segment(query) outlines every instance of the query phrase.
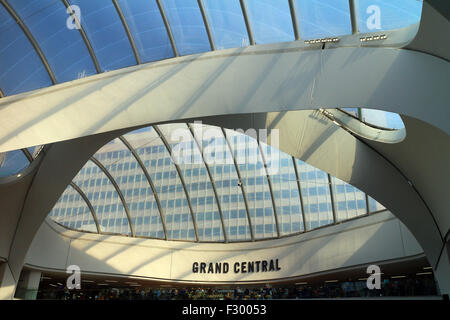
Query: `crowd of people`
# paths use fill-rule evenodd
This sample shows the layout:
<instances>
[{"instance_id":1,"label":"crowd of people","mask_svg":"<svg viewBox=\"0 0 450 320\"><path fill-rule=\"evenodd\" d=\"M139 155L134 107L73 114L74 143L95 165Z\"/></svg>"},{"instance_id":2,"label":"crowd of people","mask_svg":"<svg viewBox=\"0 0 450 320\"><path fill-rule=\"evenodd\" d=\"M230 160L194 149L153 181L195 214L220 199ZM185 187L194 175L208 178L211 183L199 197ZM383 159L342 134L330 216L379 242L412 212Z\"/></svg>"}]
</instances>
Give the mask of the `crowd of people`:
<instances>
[{"instance_id":1,"label":"crowd of people","mask_svg":"<svg viewBox=\"0 0 450 320\"><path fill-rule=\"evenodd\" d=\"M80 300L256 300L289 299L334 298L395 296L419 296L438 295L434 278L407 278L403 279L384 279L380 289L368 290L365 281L351 281L310 285L295 285L283 287L266 286L257 288L247 288L243 287L229 288L108 288L99 289L95 288L70 291L66 288L41 288L38 293L37 299Z\"/></svg>"}]
</instances>

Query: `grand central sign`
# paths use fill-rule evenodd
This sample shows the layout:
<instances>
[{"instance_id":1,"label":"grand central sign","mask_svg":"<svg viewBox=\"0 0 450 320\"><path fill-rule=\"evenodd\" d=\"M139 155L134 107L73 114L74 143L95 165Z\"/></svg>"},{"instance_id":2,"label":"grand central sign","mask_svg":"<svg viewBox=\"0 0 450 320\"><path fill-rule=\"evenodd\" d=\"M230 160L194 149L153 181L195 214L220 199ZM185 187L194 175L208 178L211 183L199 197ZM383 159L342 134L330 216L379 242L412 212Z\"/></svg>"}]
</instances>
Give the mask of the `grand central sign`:
<instances>
[{"instance_id":1,"label":"grand central sign","mask_svg":"<svg viewBox=\"0 0 450 320\"><path fill-rule=\"evenodd\" d=\"M272 259L270 260L249 261L237 262L233 263L231 268L232 272L237 273L247 273L270 272L274 272L282 270L279 264L279 259ZM226 262L194 262L192 266L192 273L222 274L227 274L230 270L230 263Z\"/></svg>"}]
</instances>

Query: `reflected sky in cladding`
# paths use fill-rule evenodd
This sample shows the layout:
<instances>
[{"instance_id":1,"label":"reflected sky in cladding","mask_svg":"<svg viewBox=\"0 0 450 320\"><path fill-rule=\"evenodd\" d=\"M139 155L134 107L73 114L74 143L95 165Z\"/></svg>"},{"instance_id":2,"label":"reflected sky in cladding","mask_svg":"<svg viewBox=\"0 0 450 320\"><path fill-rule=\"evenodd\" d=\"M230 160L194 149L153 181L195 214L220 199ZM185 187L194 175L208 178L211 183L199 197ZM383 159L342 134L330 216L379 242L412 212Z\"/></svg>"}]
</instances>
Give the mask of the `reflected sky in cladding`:
<instances>
[{"instance_id":1,"label":"reflected sky in cladding","mask_svg":"<svg viewBox=\"0 0 450 320\"><path fill-rule=\"evenodd\" d=\"M38 55L22 30L3 6L0 3L0 87L5 95L12 95L45 87L52 85L51 80Z\"/></svg>"},{"instance_id":2,"label":"reflected sky in cladding","mask_svg":"<svg viewBox=\"0 0 450 320\"><path fill-rule=\"evenodd\" d=\"M56 2L52 0L36 0L32 1L24 0L11 1L11 5L30 30L43 52L49 64L55 75L57 82L63 82L72 80L91 75L96 73L94 65L87 49L78 31L71 30L66 27L66 20L68 16L66 12L66 8L62 1Z\"/></svg>"},{"instance_id":3,"label":"reflected sky in cladding","mask_svg":"<svg viewBox=\"0 0 450 320\"><path fill-rule=\"evenodd\" d=\"M58 83L93 75L96 70L87 46L77 29L68 29L66 23L70 18L62 1L46 0L9 0L8 2L28 28L41 49ZM113 70L135 65L137 61L125 29L113 2L108 0L68 0L70 5L77 5L81 10L81 23L102 72ZM0 87L6 96L53 85L40 59L28 38L4 7L0 6ZM142 63L172 58L174 53L166 27L156 1L138 0L117 0ZM297 15L297 22L301 40L351 34L351 27L348 0L293 0ZM178 55L184 55L208 52L211 48L200 8L196 0L161 0ZM405 27L420 22L422 0L355 0L359 32L374 32ZM246 0L245 4L255 44L277 43L295 40L290 9L288 0ZM239 0L203 0L206 18L209 24L214 45L217 50L249 46L249 39ZM374 23L378 16L380 24Z\"/></svg>"},{"instance_id":4,"label":"reflected sky in cladding","mask_svg":"<svg viewBox=\"0 0 450 320\"><path fill-rule=\"evenodd\" d=\"M94 50L102 71L106 71L113 70L133 65L137 63L127 36L122 23L112 1L73 0L69 0L70 4L80 6L82 15L81 24L89 39Z\"/></svg>"},{"instance_id":5,"label":"reflected sky in cladding","mask_svg":"<svg viewBox=\"0 0 450 320\"><path fill-rule=\"evenodd\" d=\"M155 1L139 0L134 1L120 0L118 2L124 15L126 21L131 33L139 54L140 58L142 62L149 62L169 58L174 56L173 50L159 9Z\"/></svg>"},{"instance_id":6,"label":"reflected sky in cladding","mask_svg":"<svg viewBox=\"0 0 450 320\"><path fill-rule=\"evenodd\" d=\"M165 12L176 43L177 49L180 55L186 55L196 53L210 51L210 46L208 38L201 13L196 0L162 0Z\"/></svg>"}]
</instances>

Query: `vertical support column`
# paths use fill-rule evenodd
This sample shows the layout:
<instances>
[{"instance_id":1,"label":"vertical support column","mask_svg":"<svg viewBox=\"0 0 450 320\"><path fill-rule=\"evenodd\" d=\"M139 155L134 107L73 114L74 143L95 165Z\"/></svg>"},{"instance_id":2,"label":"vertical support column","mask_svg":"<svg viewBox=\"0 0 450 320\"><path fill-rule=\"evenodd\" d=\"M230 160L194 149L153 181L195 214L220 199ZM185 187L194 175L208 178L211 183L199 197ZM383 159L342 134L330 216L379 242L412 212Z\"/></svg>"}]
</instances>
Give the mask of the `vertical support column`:
<instances>
[{"instance_id":1,"label":"vertical support column","mask_svg":"<svg viewBox=\"0 0 450 320\"><path fill-rule=\"evenodd\" d=\"M215 47L211 30L206 13L204 8L203 1L201 0L197 0L201 13L204 23L207 34L209 40L211 51L215 51Z\"/></svg>"},{"instance_id":2,"label":"vertical support column","mask_svg":"<svg viewBox=\"0 0 450 320\"><path fill-rule=\"evenodd\" d=\"M332 182L330 174L328 174L328 180L330 195L332 207L333 221L335 225L337 221L336 218L336 213L334 197L332 186Z\"/></svg>"},{"instance_id":3,"label":"vertical support column","mask_svg":"<svg viewBox=\"0 0 450 320\"><path fill-rule=\"evenodd\" d=\"M280 236L280 230L278 218L278 214L276 206L275 199L273 191L273 188L269 172L267 167L267 163L258 136L257 142L261 157L264 167L268 184L269 190L271 195L271 199L273 210L276 229L278 239Z\"/></svg>"},{"instance_id":4,"label":"vertical support column","mask_svg":"<svg viewBox=\"0 0 450 320\"><path fill-rule=\"evenodd\" d=\"M141 60L138 51L133 37L129 28L128 24L117 0L112 0L118 14L123 25L123 26L128 38L134 54L137 64L141 64Z\"/></svg>"},{"instance_id":5,"label":"vertical support column","mask_svg":"<svg viewBox=\"0 0 450 320\"><path fill-rule=\"evenodd\" d=\"M240 0L241 9L243 14L243 16L247 31L250 45L255 45L255 43L251 26L248 15L245 3L245 0Z\"/></svg>"},{"instance_id":6,"label":"vertical support column","mask_svg":"<svg viewBox=\"0 0 450 320\"><path fill-rule=\"evenodd\" d=\"M17 285L17 292L16 297L20 299L27 300L36 300L37 295L39 287L41 276L41 272L32 270L23 270L20 277L19 281Z\"/></svg>"},{"instance_id":7,"label":"vertical support column","mask_svg":"<svg viewBox=\"0 0 450 320\"><path fill-rule=\"evenodd\" d=\"M450 240L447 240L443 245L439 259L436 265L433 267L435 278L438 284L438 294L444 295L450 295Z\"/></svg>"},{"instance_id":8,"label":"vertical support column","mask_svg":"<svg viewBox=\"0 0 450 320\"><path fill-rule=\"evenodd\" d=\"M227 136L224 128L222 126L221 130L228 147L229 150L234 164L241 190L243 196L244 204L246 209L249 228L251 238L251 242L255 240L250 213L247 198L239 168L229 140Z\"/></svg>"},{"instance_id":9,"label":"vertical support column","mask_svg":"<svg viewBox=\"0 0 450 320\"><path fill-rule=\"evenodd\" d=\"M81 24L77 17L74 13L72 9L68 0L62 0L63 3L70 14L74 18L75 22L80 28L78 29L81 36L87 48L92 60L97 72L97 73L101 73L102 71L99 63L97 59L96 55L84 29L81 25Z\"/></svg>"},{"instance_id":10,"label":"vertical support column","mask_svg":"<svg viewBox=\"0 0 450 320\"><path fill-rule=\"evenodd\" d=\"M199 141L195 135L194 129L192 127L188 122L187 126L192 136L193 140L196 144L208 174L214 194L221 221L222 228L224 237L224 242L227 243L228 241L228 237L226 231L221 205L215 184L209 165L205 160L202 148L201 147L201 141Z\"/></svg>"},{"instance_id":11,"label":"vertical support column","mask_svg":"<svg viewBox=\"0 0 450 320\"><path fill-rule=\"evenodd\" d=\"M182 171L181 170L178 164L174 161L173 160L173 164L177 172L185 194L189 209L191 216L195 234L196 242L199 242L198 228L197 227L196 218L191 202L189 193L186 186ZM153 128L163 143L169 155L172 156L172 149L169 143L165 137L162 133L158 126L154 125Z\"/></svg>"},{"instance_id":12,"label":"vertical support column","mask_svg":"<svg viewBox=\"0 0 450 320\"><path fill-rule=\"evenodd\" d=\"M355 0L349 0L349 7L350 15L352 30L352 34L356 34L359 32L358 27L357 15L356 10L356 5Z\"/></svg>"},{"instance_id":13,"label":"vertical support column","mask_svg":"<svg viewBox=\"0 0 450 320\"><path fill-rule=\"evenodd\" d=\"M295 40L300 40L300 34L298 25L297 18L296 10L294 0L289 0L289 4L292 22L294 32Z\"/></svg>"},{"instance_id":14,"label":"vertical support column","mask_svg":"<svg viewBox=\"0 0 450 320\"><path fill-rule=\"evenodd\" d=\"M370 212L369 198L367 193L365 193L366 209L366 214L369 214Z\"/></svg>"},{"instance_id":15,"label":"vertical support column","mask_svg":"<svg viewBox=\"0 0 450 320\"><path fill-rule=\"evenodd\" d=\"M305 215L304 202L301 189L300 180L298 172L298 170L296 162L295 157L292 156L293 165L296 177L296 180L299 194L301 207L303 224L303 231L306 231L306 219Z\"/></svg>"},{"instance_id":16,"label":"vertical support column","mask_svg":"<svg viewBox=\"0 0 450 320\"><path fill-rule=\"evenodd\" d=\"M167 16L166 16L164 8L161 2L161 0L156 0L161 15L167 32L173 51L175 57L178 57L179 55L176 45L170 26Z\"/></svg>"},{"instance_id":17,"label":"vertical support column","mask_svg":"<svg viewBox=\"0 0 450 320\"><path fill-rule=\"evenodd\" d=\"M14 294L16 289L16 280L15 280L13 275L7 262L2 262L4 263L0 263L0 300L11 300L14 298Z\"/></svg>"}]
</instances>

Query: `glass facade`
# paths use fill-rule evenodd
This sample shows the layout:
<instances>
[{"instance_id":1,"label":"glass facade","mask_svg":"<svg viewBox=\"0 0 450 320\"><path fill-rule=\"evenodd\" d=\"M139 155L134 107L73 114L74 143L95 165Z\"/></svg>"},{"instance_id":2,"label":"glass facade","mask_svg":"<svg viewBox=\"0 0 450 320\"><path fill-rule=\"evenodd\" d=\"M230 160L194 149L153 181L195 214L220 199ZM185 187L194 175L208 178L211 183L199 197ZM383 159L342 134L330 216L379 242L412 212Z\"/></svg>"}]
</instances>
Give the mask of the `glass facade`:
<instances>
[{"instance_id":1,"label":"glass facade","mask_svg":"<svg viewBox=\"0 0 450 320\"><path fill-rule=\"evenodd\" d=\"M363 122L369 125L384 129L396 130L406 128L399 114L380 110L363 108L340 108L340 110L344 111L349 114Z\"/></svg>"},{"instance_id":2,"label":"glass facade","mask_svg":"<svg viewBox=\"0 0 450 320\"><path fill-rule=\"evenodd\" d=\"M97 223L100 233L110 233L161 239L208 242L226 242L270 239L295 234L383 210L383 206L356 188L262 142L258 143L255 132L239 132L207 125L177 123L139 129L113 140L98 150L76 176L48 215L62 225L76 230L96 232Z\"/></svg>"},{"instance_id":3,"label":"glass facade","mask_svg":"<svg viewBox=\"0 0 450 320\"><path fill-rule=\"evenodd\" d=\"M197 0L120 0L112 1L70 0L64 1L42 0L9 0L0 2L0 88L4 95L12 95L49 86L53 84L86 77L94 74L181 55L186 55L211 51L209 33L217 50L250 46L250 29L255 44L262 44L294 41L295 35L292 13L295 9L299 36L302 40L351 34L352 27L348 0L285 0L243 0L244 11L240 0L202 0L205 20ZM376 32L396 29L419 23L422 9L422 1L412 0L354 0L359 32ZM80 31L75 21L80 21Z\"/></svg>"},{"instance_id":4,"label":"glass facade","mask_svg":"<svg viewBox=\"0 0 450 320\"><path fill-rule=\"evenodd\" d=\"M22 150L15 150L10 152L0 153L0 177L12 176L19 173L26 168L30 164Z\"/></svg>"}]
</instances>

